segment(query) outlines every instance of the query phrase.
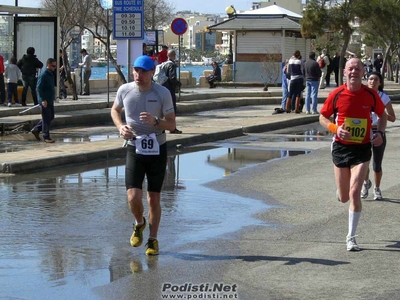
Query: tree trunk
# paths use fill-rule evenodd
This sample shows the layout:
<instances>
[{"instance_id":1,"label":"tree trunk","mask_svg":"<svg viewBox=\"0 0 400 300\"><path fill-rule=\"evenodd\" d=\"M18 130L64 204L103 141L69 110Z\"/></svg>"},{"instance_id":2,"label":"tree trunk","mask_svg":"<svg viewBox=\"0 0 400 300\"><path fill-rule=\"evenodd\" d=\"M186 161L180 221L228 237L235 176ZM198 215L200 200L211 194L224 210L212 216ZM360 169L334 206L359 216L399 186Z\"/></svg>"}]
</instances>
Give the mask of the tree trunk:
<instances>
[{"instance_id":1,"label":"tree trunk","mask_svg":"<svg viewBox=\"0 0 400 300\"><path fill-rule=\"evenodd\" d=\"M388 70L388 74L387 79L390 80L390 74L391 66L390 66L387 64L388 60L390 62L389 58L391 58L390 52L392 47L392 45L388 45L386 49L383 63L381 71L382 77L383 77L383 81L385 81L385 66L387 66L388 65L387 70ZM382 82L382 89L384 86L384 82Z\"/></svg>"},{"instance_id":2,"label":"tree trunk","mask_svg":"<svg viewBox=\"0 0 400 300\"><path fill-rule=\"evenodd\" d=\"M118 75L120 79L123 83L127 83L127 81L122 71L121 72L121 68L120 65L118 65L116 60L113 57L111 53L112 52L108 52L110 53L110 60L115 68ZM129 79L129 75L128 73L128 77Z\"/></svg>"},{"instance_id":3,"label":"tree trunk","mask_svg":"<svg viewBox=\"0 0 400 300\"><path fill-rule=\"evenodd\" d=\"M351 35L351 31L344 31L344 37L343 35L344 40L344 44L343 44L340 56L339 69L339 76L338 80L339 82L339 86L343 84L343 69L342 67L345 60L346 49L347 49L350 39Z\"/></svg>"},{"instance_id":4,"label":"tree trunk","mask_svg":"<svg viewBox=\"0 0 400 300\"><path fill-rule=\"evenodd\" d=\"M392 54L389 54L387 58L385 58L387 67L387 74L386 76L388 81L393 81L393 67L391 63L392 59Z\"/></svg>"},{"instance_id":5,"label":"tree trunk","mask_svg":"<svg viewBox=\"0 0 400 300\"><path fill-rule=\"evenodd\" d=\"M398 59L396 59L395 66L395 75L394 79L395 83L398 83L399 82L398 77L399 79L399 64Z\"/></svg>"},{"instance_id":6,"label":"tree trunk","mask_svg":"<svg viewBox=\"0 0 400 300\"><path fill-rule=\"evenodd\" d=\"M63 63L66 74L66 76L70 90L71 92L72 90L72 100L78 100L77 92L75 83L72 79L71 74L71 68L67 54L67 53L65 49L63 49ZM75 80L77 80L76 77Z\"/></svg>"}]
</instances>

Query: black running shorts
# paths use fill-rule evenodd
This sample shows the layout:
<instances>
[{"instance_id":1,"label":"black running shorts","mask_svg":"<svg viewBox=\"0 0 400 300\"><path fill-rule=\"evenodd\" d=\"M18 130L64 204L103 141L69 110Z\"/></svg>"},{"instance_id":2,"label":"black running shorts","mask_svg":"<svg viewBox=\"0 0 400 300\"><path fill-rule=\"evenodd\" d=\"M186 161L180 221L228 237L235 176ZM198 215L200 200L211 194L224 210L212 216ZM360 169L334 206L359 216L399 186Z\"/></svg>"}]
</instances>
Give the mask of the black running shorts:
<instances>
[{"instance_id":1,"label":"black running shorts","mask_svg":"<svg viewBox=\"0 0 400 300\"><path fill-rule=\"evenodd\" d=\"M146 155L136 154L136 147L134 146L128 145L127 150L126 166L125 175L125 179L126 189L135 188L142 189L142 187L145 175L146 175L148 184L147 191L150 192L161 192L162 187L166 169L167 155L167 146L165 142L164 144L160 145L160 155Z\"/></svg>"},{"instance_id":2,"label":"black running shorts","mask_svg":"<svg viewBox=\"0 0 400 300\"><path fill-rule=\"evenodd\" d=\"M334 141L332 147L332 157L334 165L339 168L348 168L352 166L360 164L365 162L370 161L372 154L371 143L360 144L354 145L347 145Z\"/></svg>"}]
</instances>

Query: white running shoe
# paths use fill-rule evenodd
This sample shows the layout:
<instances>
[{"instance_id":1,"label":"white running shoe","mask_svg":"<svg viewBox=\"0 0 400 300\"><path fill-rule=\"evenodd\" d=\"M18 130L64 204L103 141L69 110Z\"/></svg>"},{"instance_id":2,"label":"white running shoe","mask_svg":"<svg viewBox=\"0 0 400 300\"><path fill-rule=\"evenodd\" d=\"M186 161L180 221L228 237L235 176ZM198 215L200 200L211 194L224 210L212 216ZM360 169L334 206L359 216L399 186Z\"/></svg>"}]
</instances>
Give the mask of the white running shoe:
<instances>
[{"instance_id":1,"label":"white running shoe","mask_svg":"<svg viewBox=\"0 0 400 300\"><path fill-rule=\"evenodd\" d=\"M368 190L372 187L372 183L371 180L368 179L366 182L364 181L361 192L361 198L365 199L366 198L368 197Z\"/></svg>"},{"instance_id":2,"label":"white running shoe","mask_svg":"<svg viewBox=\"0 0 400 300\"><path fill-rule=\"evenodd\" d=\"M16 103L12 106L16 107L20 107L23 106L19 103Z\"/></svg>"},{"instance_id":3,"label":"white running shoe","mask_svg":"<svg viewBox=\"0 0 400 300\"><path fill-rule=\"evenodd\" d=\"M374 200L381 200L383 199L381 191L379 187L375 187L373 192L374 196Z\"/></svg>"},{"instance_id":4,"label":"white running shoe","mask_svg":"<svg viewBox=\"0 0 400 300\"><path fill-rule=\"evenodd\" d=\"M346 237L347 251L360 251L360 249L357 243L355 237L357 236L354 236L350 237Z\"/></svg>"}]
</instances>

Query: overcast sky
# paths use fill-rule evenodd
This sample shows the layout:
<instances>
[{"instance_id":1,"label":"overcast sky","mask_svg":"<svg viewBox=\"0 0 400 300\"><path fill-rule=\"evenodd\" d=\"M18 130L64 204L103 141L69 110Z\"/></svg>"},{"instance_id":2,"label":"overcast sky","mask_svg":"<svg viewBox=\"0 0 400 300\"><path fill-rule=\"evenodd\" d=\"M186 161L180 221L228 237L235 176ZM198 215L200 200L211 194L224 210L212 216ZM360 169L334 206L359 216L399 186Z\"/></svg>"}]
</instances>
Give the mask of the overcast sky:
<instances>
[{"instance_id":1,"label":"overcast sky","mask_svg":"<svg viewBox=\"0 0 400 300\"><path fill-rule=\"evenodd\" d=\"M176 11L185 10L190 10L199 12L204 13L208 13L225 14L225 8L232 4L238 10L250 10L252 3L258 1L238 0L170 0L169 2L175 6ZM33 7L40 7L41 0L18 0L18 6ZM15 5L15 0L2 0L0 4L7 5ZM279 0L275 0L279 4Z\"/></svg>"}]
</instances>

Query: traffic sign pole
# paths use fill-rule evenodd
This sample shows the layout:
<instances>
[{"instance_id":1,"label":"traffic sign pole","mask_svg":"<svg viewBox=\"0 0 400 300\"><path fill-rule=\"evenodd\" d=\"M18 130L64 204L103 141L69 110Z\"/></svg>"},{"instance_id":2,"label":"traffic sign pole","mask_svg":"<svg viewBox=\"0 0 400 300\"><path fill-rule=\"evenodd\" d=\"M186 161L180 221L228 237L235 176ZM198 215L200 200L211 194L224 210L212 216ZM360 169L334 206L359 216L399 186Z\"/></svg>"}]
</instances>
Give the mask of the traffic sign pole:
<instances>
[{"instance_id":1,"label":"traffic sign pole","mask_svg":"<svg viewBox=\"0 0 400 300\"><path fill-rule=\"evenodd\" d=\"M178 75L178 79L180 83L180 73L181 53L181 40L180 36L184 34L187 31L188 25L185 19L181 18L177 18L173 20L171 24L171 28L172 32L178 36L178 46L179 56ZM181 87L179 87L178 101L180 100L181 92Z\"/></svg>"},{"instance_id":2,"label":"traffic sign pole","mask_svg":"<svg viewBox=\"0 0 400 300\"><path fill-rule=\"evenodd\" d=\"M180 74L181 70L181 39L179 34L178 37L178 43L179 59L179 66L178 64L179 69L178 74L178 79L180 83L181 81L180 82L181 78L181 72ZM178 98L178 102L180 101L181 93L181 83L179 86Z\"/></svg>"}]
</instances>

